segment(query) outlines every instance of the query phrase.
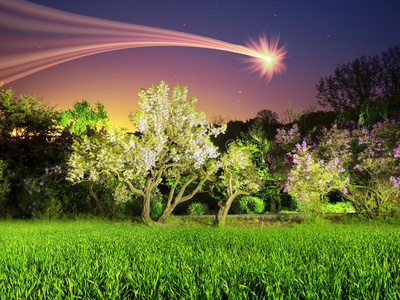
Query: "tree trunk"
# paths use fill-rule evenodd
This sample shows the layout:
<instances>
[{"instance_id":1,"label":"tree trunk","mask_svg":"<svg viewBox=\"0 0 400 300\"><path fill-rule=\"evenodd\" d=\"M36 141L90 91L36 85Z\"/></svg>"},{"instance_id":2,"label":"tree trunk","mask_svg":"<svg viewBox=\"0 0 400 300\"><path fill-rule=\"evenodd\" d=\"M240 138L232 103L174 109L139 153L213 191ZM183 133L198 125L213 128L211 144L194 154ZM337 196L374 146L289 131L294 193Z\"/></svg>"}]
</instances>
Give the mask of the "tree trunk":
<instances>
[{"instance_id":1,"label":"tree trunk","mask_svg":"<svg viewBox=\"0 0 400 300\"><path fill-rule=\"evenodd\" d=\"M220 208L216 216L214 223L214 225L220 226L224 226L226 222L227 215L234 199L235 199L238 194L239 193L234 193L233 195L229 196L228 200L224 203L222 203L220 204Z\"/></svg>"},{"instance_id":2,"label":"tree trunk","mask_svg":"<svg viewBox=\"0 0 400 300\"><path fill-rule=\"evenodd\" d=\"M143 199L142 209L141 218L144 223L148 223L151 222L150 211L150 199L151 194L149 192L145 192L145 196L144 194Z\"/></svg>"},{"instance_id":3,"label":"tree trunk","mask_svg":"<svg viewBox=\"0 0 400 300\"><path fill-rule=\"evenodd\" d=\"M217 214L215 219L214 221L214 225L218 226L222 226L225 225L225 221L226 221L224 217L224 208L221 207Z\"/></svg>"},{"instance_id":4,"label":"tree trunk","mask_svg":"<svg viewBox=\"0 0 400 300\"><path fill-rule=\"evenodd\" d=\"M91 184L89 187L89 193L94 200L95 200L97 207L98 210L101 215L104 215L104 211L100 201L96 194L95 194L93 190L93 186Z\"/></svg>"},{"instance_id":5,"label":"tree trunk","mask_svg":"<svg viewBox=\"0 0 400 300\"><path fill-rule=\"evenodd\" d=\"M116 210L117 206L116 202L113 200L112 199L110 210L110 219L112 219L115 215Z\"/></svg>"},{"instance_id":6,"label":"tree trunk","mask_svg":"<svg viewBox=\"0 0 400 300\"><path fill-rule=\"evenodd\" d=\"M270 212L272 213L276 213L276 207L275 196L273 196L272 198L271 196L270 203Z\"/></svg>"},{"instance_id":7,"label":"tree trunk","mask_svg":"<svg viewBox=\"0 0 400 300\"><path fill-rule=\"evenodd\" d=\"M199 177L197 176L193 176L185 182L177 196L173 199L173 193L177 184L177 180L176 183L172 188L170 196L170 198L167 203L167 206L165 207L163 212L161 216L158 220L158 222L163 222L173 211L178 204L185 202L193 198L200 189L204 183L208 180L208 177L203 178L198 184L194 190L188 195L185 196L184 193L187 187Z\"/></svg>"},{"instance_id":8,"label":"tree trunk","mask_svg":"<svg viewBox=\"0 0 400 300\"><path fill-rule=\"evenodd\" d=\"M276 212L281 210L281 205L280 190L278 189L276 189L276 192L272 195L270 203L270 209L271 213L276 213Z\"/></svg>"},{"instance_id":9,"label":"tree trunk","mask_svg":"<svg viewBox=\"0 0 400 300\"><path fill-rule=\"evenodd\" d=\"M158 222L163 222L173 211L177 205L175 204L171 204L173 205L168 206L164 209L163 213L158 220Z\"/></svg>"}]
</instances>

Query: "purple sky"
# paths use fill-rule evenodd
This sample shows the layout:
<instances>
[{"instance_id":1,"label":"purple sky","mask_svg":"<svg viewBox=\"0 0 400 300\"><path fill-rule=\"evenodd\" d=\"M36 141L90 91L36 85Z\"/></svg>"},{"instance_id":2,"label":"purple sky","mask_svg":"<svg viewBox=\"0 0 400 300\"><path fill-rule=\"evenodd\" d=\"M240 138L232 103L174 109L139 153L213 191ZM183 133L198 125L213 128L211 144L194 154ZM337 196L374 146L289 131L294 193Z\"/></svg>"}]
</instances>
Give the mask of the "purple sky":
<instances>
[{"instance_id":1,"label":"purple sky","mask_svg":"<svg viewBox=\"0 0 400 300\"><path fill-rule=\"evenodd\" d=\"M281 113L287 108L289 101L296 107L305 106L316 103L316 84L321 76L330 75L339 63L346 63L362 55L375 55L400 42L400 1L244 1L198 1L84 0L57 1L53 0L36 0L31 2L74 13L105 19L168 29L200 35L236 44L243 44L251 38L257 38L259 34L280 33L281 42L286 43L289 51L285 64L288 71L276 76L267 84L255 74L250 74L245 70L247 66L241 55L213 50L171 47L128 49L99 54L75 60L44 70L7 84L19 92L34 93L53 106L64 108L72 106L74 102L83 99L93 102L103 102L113 122L128 127L128 113L137 109L137 91L164 80L172 86L176 83L188 85L190 95L199 96L198 109L206 112L207 116L221 115L228 118L245 120L254 116L260 109L268 109ZM4 34L6 29L0 27L0 33Z\"/></svg>"}]
</instances>

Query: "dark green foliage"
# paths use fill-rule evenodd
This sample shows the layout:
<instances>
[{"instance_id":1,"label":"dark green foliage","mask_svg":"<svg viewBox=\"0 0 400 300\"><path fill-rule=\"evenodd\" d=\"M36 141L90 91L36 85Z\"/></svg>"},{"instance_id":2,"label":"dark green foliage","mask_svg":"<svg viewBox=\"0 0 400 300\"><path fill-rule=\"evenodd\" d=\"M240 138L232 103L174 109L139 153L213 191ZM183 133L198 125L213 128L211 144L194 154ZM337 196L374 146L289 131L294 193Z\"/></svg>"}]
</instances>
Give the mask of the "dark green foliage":
<instances>
[{"instance_id":1,"label":"dark green foliage","mask_svg":"<svg viewBox=\"0 0 400 300\"><path fill-rule=\"evenodd\" d=\"M256 116L254 120L253 127L255 123L259 123L264 132L265 137L271 141L274 137L276 133L276 129L279 127L280 123L278 119L278 114L267 109L262 109L264 110L259 111Z\"/></svg>"},{"instance_id":2,"label":"dark green foliage","mask_svg":"<svg viewBox=\"0 0 400 300\"><path fill-rule=\"evenodd\" d=\"M9 168L15 171L18 167L18 172L24 172L26 169L28 173L38 171L39 168L43 170L47 166L57 164L64 154L63 149L69 146L67 138L57 127L57 112L43 103L33 95L21 95L15 98L13 90L0 90L0 158L6 161Z\"/></svg>"},{"instance_id":3,"label":"dark green foliage","mask_svg":"<svg viewBox=\"0 0 400 300\"><path fill-rule=\"evenodd\" d=\"M75 132L74 138L78 138L77 134L90 134L95 135L96 124L104 124L108 119L101 104L96 104L96 108L92 108L87 102L78 102L73 109L61 114L52 108L44 104L33 95L25 95L15 96L13 90L0 90L0 158L6 166L2 173L6 175L8 190L7 197L3 197L0 206L0 214L9 214L15 217L31 217L49 219L58 218L67 213L100 213L96 201L90 197L89 189L93 188L103 205L103 214L112 215L116 208L113 202L113 198L108 188L114 184L109 182L104 185L98 184L92 187L88 184L73 186L66 178L68 168L66 162L71 152L72 137L69 129ZM61 131L60 120L69 120L69 128Z\"/></svg>"},{"instance_id":4,"label":"dark green foliage","mask_svg":"<svg viewBox=\"0 0 400 300\"><path fill-rule=\"evenodd\" d=\"M400 295L400 231L398 225L347 225L301 226L274 228L229 228L220 229L209 227L162 227L134 226L130 224L97 222L67 222L40 223L24 222L3 222L0 227L0 275L0 294L6 299L27 299L41 297L47 299L74 298L95 299L247 299L398 299Z\"/></svg>"},{"instance_id":5,"label":"dark green foliage","mask_svg":"<svg viewBox=\"0 0 400 300\"><path fill-rule=\"evenodd\" d=\"M382 53L381 58L381 79L383 83L383 95L382 95L384 99L393 100L400 95L400 45L395 45L386 51Z\"/></svg>"},{"instance_id":6,"label":"dark green foliage","mask_svg":"<svg viewBox=\"0 0 400 300\"><path fill-rule=\"evenodd\" d=\"M247 134L247 132L251 130L251 128L257 127L261 128L266 139L272 140L276 133L276 129L281 126L278 119L278 115L276 113L266 109L265 109L258 112L255 118L250 119L245 122L237 120L227 122L227 127L225 133L220 135L213 139L214 144L219 147L221 152L225 152L228 148L228 144L233 141L243 137L241 133Z\"/></svg>"},{"instance_id":7,"label":"dark green foliage","mask_svg":"<svg viewBox=\"0 0 400 300\"><path fill-rule=\"evenodd\" d=\"M263 200L257 197L249 196L244 196L240 198L239 197L236 212L242 214L255 214L253 213L259 214L263 213L265 209L265 204Z\"/></svg>"},{"instance_id":8,"label":"dark green foliage","mask_svg":"<svg viewBox=\"0 0 400 300\"><path fill-rule=\"evenodd\" d=\"M236 120L234 121L230 121L226 124L227 126L225 133L212 138L213 143L218 147L221 152L225 152L228 148L228 144L233 141L240 136L241 132L246 132L249 128L252 122L253 121L247 121L245 122Z\"/></svg>"},{"instance_id":9,"label":"dark green foliage","mask_svg":"<svg viewBox=\"0 0 400 300\"><path fill-rule=\"evenodd\" d=\"M208 208L206 204L201 203L197 202L194 202L190 204L188 208L188 214L192 216L200 216L205 214L208 210Z\"/></svg>"},{"instance_id":10,"label":"dark green foliage","mask_svg":"<svg viewBox=\"0 0 400 300\"><path fill-rule=\"evenodd\" d=\"M299 119L297 123L299 125L299 129L301 136L305 136L323 128L330 128L334 122L337 116L337 113L330 111L315 111L317 112L312 112L302 115Z\"/></svg>"},{"instance_id":11,"label":"dark green foliage","mask_svg":"<svg viewBox=\"0 0 400 300\"><path fill-rule=\"evenodd\" d=\"M211 183L206 183L203 189L204 191L199 193L194 197L193 202L191 201L184 202L178 205L174 211L173 215L187 215L190 204L194 202L198 202L202 204L203 204L206 209L205 213L207 214L211 214L215 215L219 208L218 204L218 200L220 200L222 196L220 194L216 195L212 194L214 193L207 192L210 188ZM213 196L217 197L219 198L213 198L215 197Z\"/></svg>"},{"instance_id":12,"label":"dark green foliage","mask_svg":"<svg viewBox=\"0 0 400 300\"><path fill-rule=\"evenodd\" d=\"M17 137L30 140L34 139L39 140L46 139L50 135L54 133L54 126L57 125L56 116L57 113L51 108L44 104L33 95L28 95L22 94L16 98L14 95L14 91L11 89L0 91L0 131L2 138L9 140ZM14 130L16 130L16 134L12 135Z\"/></svg>"},{"instance_id":13,"label":"dark green foliage","mask_svg":"<svg viewBox=\"0 0 400 300\"><path fill-rule=\"evenodd\" d=\"M14 96L14 90L0 90L0 160L3 160L7 166L6 172L9 180L10 188L5 206L18 210L17 215L24 216L30 216L32 211L28 206L33 203L38 204L36 200L32 199L32 193L41 194L43 189L37 187L36 184L43 183L41 178L49 176L49 170L53 170L58 175L61 170L69 149L71 141L68 133L59 129L57 120L58 112L44 104L33 95L26 95ZM58 181L53 187L57 186L55 193L62 193L62 184L63 179L58 176L58 180L49 180L53 182Z\"/></svg>"},{"instance_id":14,"label":"dark green foliage","mask_svg":"<svg viewBox=\"0 0 400 300\"><path fill-rule=\"evenodd\" d=\"M158 202L154 202L151 207L150 214L153 219L156 219L160 217L163 211L163 205L162 203L157 201Z\"/></svg>"},{"instance_id":15,"label":"dark green foliage","mask_svg":"<svg viewBox=\"0 0 400 300\"><path fill-rule=\"evenodd\" d=\"M249 149L252 155L252 159L259 171L260 172L265 172L269 169L266 162L267 154L273 144L268 138L267 133L262 125L262 123L257 121L251 126L247 132L242 132L239 139L237 139L237 143L242 147ZM260 190L252 195L259 198L265 206L265 202L269 203L270 211L275 212L281 208L280 188L276 185L277 177L268 175ZM234 205L237 207L236 211L240 213L248 213L245 209L237 208L240 206ZM263 212L266 207L263 206ZM277 122L273 124L277 125Z\"/></svg>"},{"instance_id":16,"label":"dark green foliage","mask_svg":"<svg viewBox=\"0 0 400 300\"><path fill-rule=\"evenodd\" d=\"M150 209L150 214L153 219L157 219L162 215L164 207L162 200L162 194L157 190L158 191L154 191L154 193L152 197Z\"/></svg>"},{"instance_id":17,"label":"dark green foliage","mask_svg":"<svg viewBox=\"0 0 400 300\"><path fill-rule=\"evenodd\" d=\"M6 198L9 191L9 186L8 179L5 173L6 166L4 162L1 159L0 161L0 214L4 213L5 207Z\"/></svg>"},{"instance_id":18,"label":"dark green foliage","mask_svg":"<svg viewBox=\"0 0 400 300\"><path fill-rule=\"evenodd\" d=\"M395 119L400 120L400 94L399 94L389 101L382 98L379 98L372 102L365 103L358 108L348 107L344 108L335 121L339 126L345 127L349 127L350 122L361 125L367 127L372 127L373 125L386 119Z\"/></svg>"}]
</instances>

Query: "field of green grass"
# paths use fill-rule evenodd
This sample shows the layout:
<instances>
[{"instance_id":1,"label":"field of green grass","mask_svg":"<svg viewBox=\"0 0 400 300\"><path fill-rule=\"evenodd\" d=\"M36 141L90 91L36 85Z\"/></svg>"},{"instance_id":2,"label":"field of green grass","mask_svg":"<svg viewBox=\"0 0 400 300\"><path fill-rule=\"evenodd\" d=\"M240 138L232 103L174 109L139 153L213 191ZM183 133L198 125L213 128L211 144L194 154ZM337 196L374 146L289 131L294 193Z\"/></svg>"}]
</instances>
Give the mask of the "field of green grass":
<instances>
[{"instance_id":1,"label":"field of green grass","mask_svg":"<svg viewBox=\"0 0 400 300\"><path fill-rule=\"evenodd\" d=\"M250 227L236 227L216 228L209 226L147 226L128 223L113 223L104 221L64 222L2 221L0 225L0 299L28 299L32 298L63 299L122 299L129 298L152 299L216 299L269 298L288 299L292 298L313 299L341 298L354 299L400 298L400 225L366 224L305 225Z\"/></svg>"}]
</instances>

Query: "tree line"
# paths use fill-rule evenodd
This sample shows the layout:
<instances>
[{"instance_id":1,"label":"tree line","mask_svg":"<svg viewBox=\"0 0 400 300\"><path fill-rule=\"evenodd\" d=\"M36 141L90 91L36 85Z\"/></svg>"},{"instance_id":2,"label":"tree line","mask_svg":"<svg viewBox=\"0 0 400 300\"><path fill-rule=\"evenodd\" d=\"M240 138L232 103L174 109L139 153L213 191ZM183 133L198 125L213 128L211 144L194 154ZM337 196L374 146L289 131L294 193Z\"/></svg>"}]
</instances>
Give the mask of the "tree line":
<instances>
[{"instance_id":1,"label":"tree line","mask_svg":"<svg viewBox=\"0 0 400 300\"><path fill-rule=\"evenodd\" d=\"M136 130L133 134L123 128L110 126L107 114L102 104L91 105L85 101L77 102L72 109L58 111L44 104L32 94L15 96L12 89L0 91L0 213L17 217L58 217L80 213L97 214L111 217L120 214L138 214L143 222L163 221L181 206L203 195L212 200L216 224L223 224L230 209L238 202L247 207L254 207L266 201L270 211L282 209L282 203L307 212L318 213L321 205L334 196L349 200L359 211L373 217L385 211L397 211L398 188L400 183L399 151L400 73L400 46L394 46L379 56L371 57L364 56L344 65L339 65L331 76L323 77L317 85L319 104L328 110L318 112L315 107L296 111L289 107L283 118L268 109L260 111L255 118L247 121L229 121L225 126L222 118L214 118L212 123L207 122L204 114L195 110L196 98L188 98L188 87L178 85L171 89L165 82L139 91L139 110L128 117Z\"/></svg>"}]
</instances>

